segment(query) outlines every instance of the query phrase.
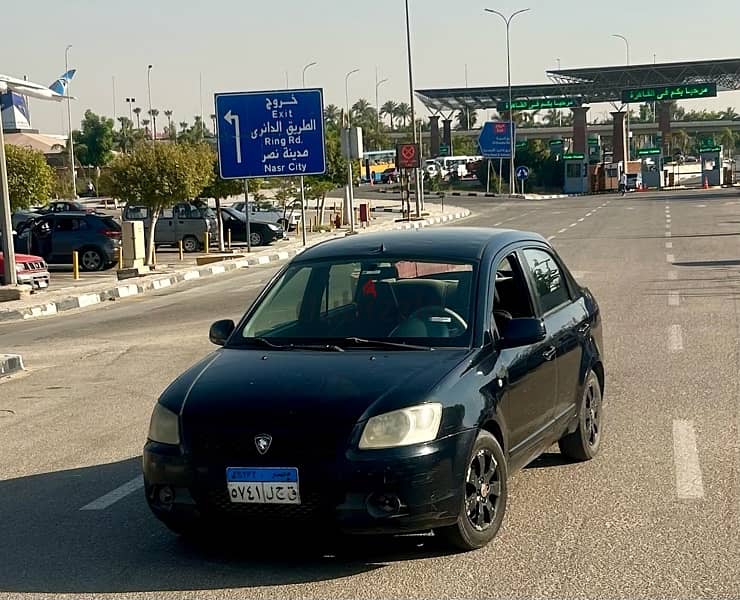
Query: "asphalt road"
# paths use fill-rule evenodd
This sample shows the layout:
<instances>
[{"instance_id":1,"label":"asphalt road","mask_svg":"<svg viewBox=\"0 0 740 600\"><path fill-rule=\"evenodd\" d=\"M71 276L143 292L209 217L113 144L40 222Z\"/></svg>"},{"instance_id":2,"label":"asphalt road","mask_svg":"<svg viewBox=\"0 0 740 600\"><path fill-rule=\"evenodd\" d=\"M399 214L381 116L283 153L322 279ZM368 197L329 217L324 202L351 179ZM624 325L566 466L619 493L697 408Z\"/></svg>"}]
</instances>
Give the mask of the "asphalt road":
<instances>
[{"instance_id":1,"label":"asphalt road","mask_svg":"<svg viewBox=\"0 0 740 600\"><path fill-rule=\"evenodd\" d=\"M23 353L30 372L0 384L0 597L48 597L205 598L429 598L433 597L502 598L740 598L740 346L740 195L735 191L572 198L539 202L454 198L454 204L471 207L478 215L459 223L535 230L550 238L578 279L596 293L604 314L607 369L605 437L601 455L589 464L566 464L554 450L514 477L504 527L492 545L471 554L448 554L428 536L354 540L326 552L286 538L271 542L246 536L198 547L178 540L149 515L137 480L151 406L171 379L211 349L206 334L211 320L239 316L275 268L256 268L204 284L197 283L54 318L0 326L0 348Z\"/></svg>"}]
</instances>

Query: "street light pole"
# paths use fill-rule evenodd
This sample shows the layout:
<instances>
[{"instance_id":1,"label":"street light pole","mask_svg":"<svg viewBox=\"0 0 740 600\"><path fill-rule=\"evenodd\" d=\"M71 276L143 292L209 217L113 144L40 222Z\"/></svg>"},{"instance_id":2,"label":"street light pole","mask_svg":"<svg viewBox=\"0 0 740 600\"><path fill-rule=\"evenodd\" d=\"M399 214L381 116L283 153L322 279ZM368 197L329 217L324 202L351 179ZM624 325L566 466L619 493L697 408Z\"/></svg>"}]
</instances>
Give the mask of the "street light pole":
<instances>
[{"instance_id":1,"label":"street light pole","mask_svg":"<svg viewBox=\"0 0 740 600\"><path fill-rule=\"evenodd\" d=\"M420 143L417 133L415 118L415 98L413 78L413 66L410 30L409 0L405 0L406 33L407 43L407 54L408 64L411 122L413 133L413 140L414 144ZM420 170L414 168L416 193L416 217L420 219L423 202L422 192L423 193Z\"/></svg>"},{"instance_id":2,"label":"street light pole","mask_svg":"<svg viewBox=\"0 0 740 600\"><path fill-rule=\"evenodd\" d=\"M627 139L627 161L631 161L631 149L630 126L630 109L628 104L627 111L626 119ZM618 38L624 41L626 46L626 50L627 66L630 66L630 47L628 39L624 35L618 34L612 34L612 37ZM626 170L626 164L625 167Z\"/></svg>"},{"instance_id":3,"label":"street light pole","mask_svg":"<svg viewBox=\"0 0 740 600\"><path fill-rule=\"evenodd\" d=\"M133 105L136 101L136 99L134 98L128 98L128 97L124 100L128 103L129 107L129 115L131 123L133 124Z\"/></svg>"},{"instance_id":4,"label":"street light pole","mask_svg":"<svg viewBox=\"0 0 740 600\"><path fill-rule=\"evenodd\" d=\"M302 71L302 87L306 89L306 82L305 78L306 76L306 72L309 68L317 65L317 62L313 61L315 62L310 62L309 64L305 65Z\"/></svg>"},{"instance_id":5,"label":"street light pole","mask_svg":"<svg viewBox=\"0 0 740 600\"><path fill-rule=\"evenodd\" d=\"M71 104L70 90L69 89L70 83L68 80L66 86L68 120L69 140L69 150L72 179L72 190L73 198L77 198L76 185L76 176L73 139L72 133ZM65 75L69 71L68 58L69 51L72 47L72 45L67 45L65 52Z\"/></svg>"},{"instance_id":6,"label":"street light pole","mask_svg":"<svg viewBox=\"0 0 740 600\"><path fill-rule=\"evenodd\" d=\"M379 94L379 89L380 85L389 81L389 79L385 78L381 80L378 79L378 70L376 66L375 75L375 96L376 118L377 116L376 125L376 133L378 141L376 145L376 150L382 150L379 146L380 132L380 124L381 126L380 117Z\"/></svg>"},{"instance_id":7,"label":"street light pole","mask_svg":"<svg viewBox=\"0 0 740 600\"><path fill-rule=\"evenodd\" d=\"M150 76L153 65L149 63L147 70L147 85L148 91L149 113L150 116L153 120L152 111L151 85L151 78ZM154 138L152 135L152 141Z\"/></svg>"},{"instance_id":8,"label":"street light pole","mask_svg":"<svg viewBox=\"0 0 740 600\"><path fill-rule=\"evenodd\" d=\"M509 108L510 142L511 142L510 151L510 195L514 195L515 190L514 173L515 140L513 120L513 111L512 106L513 102L512 93L511 75L510 44L510 25L513 19L518 15L531 10L527 8L513 12L508 18L504 14L492 9L485 9L485 11L497 15L502 18L506 26L507 69L508 86Z\"/></svg>"},{"instance_id":9,"label":"street light pole","mask_svg":"<svg viewBox=\"0 0 740 600\"><path fill-rule=\"evenodd\" d=\"M560 109L558 110L559 120L559 126L562 127L562 110ZM560 58L556 58L556 59L558 66L558 71L562 70L561 69L561 60Z\"/></svg>"},{"instance_id":10,"label":"street light pole","mask_svg":"<svg viewBox=\"0 0 740 600\"><path fill-rule=\"evenodd\" d=\"M2 234L2 248L4 259L3 277L5 286L13 286L17 285L17 273L15 267L15 256L13 240L11 212L8 184L8 178L5 151L2 120L0 117L0 231Z\"/></svg>"},{"instance_id":11,"label":"street light pole","mask_svg":"<svg viewBox=\"0 0 740 600\"><path fill-rule=\"evenodd\" d=\"M346 74L345 79L345 96L347 123L348 125L346 130L347 142L347 153L348 175L347 196L348 204L345 216L348 216L348 220L350 225L350 232L354 234L354 201L353 178L352 161L350 149L350 145L351 137L350 133L351 125L351 114L349 100L348 82L351 75L360 71L356 68Z\"/></svg>"}]
</instances>

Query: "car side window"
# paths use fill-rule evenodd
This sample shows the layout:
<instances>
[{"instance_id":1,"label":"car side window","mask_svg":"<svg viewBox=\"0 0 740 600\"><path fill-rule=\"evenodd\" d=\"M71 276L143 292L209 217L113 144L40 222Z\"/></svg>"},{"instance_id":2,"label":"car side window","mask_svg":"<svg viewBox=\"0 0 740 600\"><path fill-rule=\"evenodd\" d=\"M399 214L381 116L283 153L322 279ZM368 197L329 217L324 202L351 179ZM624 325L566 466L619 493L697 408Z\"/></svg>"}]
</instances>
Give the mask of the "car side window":
<instances>
[{"instance_id":1,"label":"car side window","mask_svg":"<svg viewBox=\"0 0 740 600\"><path fill-rule=\"evenodd\" d=\"M58 232L69 232L75 230L74 223L74 219L59 217L55 218L54 230Z\"/></svg>"},{"instance_id":2,"label":"car side window","mask_svg":"<svg viewBox=\"0 0 740 600\"><path fill-rule=\"evenodd\" d=\"M174 215L173 210L170 208L161 209L160 218L167 219L172 219Z\"/></svg>"},{"instance_id":3,"label":"car side window","mask_svg":"<svg viewBox=\"0 0 740 600\"><path fill-rule=\"evenodd\" d=\"M525 249L523 253L530 273L531 273L536 295L537 295L544 314L571 300L565 279L553 255L543 250L535 249Z\"/></svg>"},{"instance_id":4,"label":"car side window","mask_svg":"<svg viewBox=\"0 0 740 600\"><path fill-rule=\"evenodd\" d=\"M495 275L493 312L496 325L500 328L506 320L517 318L530 318L535 316L532 299L526 281L525 276L516 254L512 253L498 264Z\"/></svg>"}]
</instances>

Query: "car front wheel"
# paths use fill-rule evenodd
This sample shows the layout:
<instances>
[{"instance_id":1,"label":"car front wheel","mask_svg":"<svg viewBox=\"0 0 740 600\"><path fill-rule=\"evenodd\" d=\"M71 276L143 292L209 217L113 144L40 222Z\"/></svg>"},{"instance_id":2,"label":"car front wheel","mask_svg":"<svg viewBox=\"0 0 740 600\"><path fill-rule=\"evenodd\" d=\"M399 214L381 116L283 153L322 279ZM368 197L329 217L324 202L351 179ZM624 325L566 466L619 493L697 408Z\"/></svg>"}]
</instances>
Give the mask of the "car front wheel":
<instances>
[{"instance_id":1,"label":"car front wheel","mask_svg":"<svg viewBox=\"0 0 740 600\"><path fill-rule=\"evenodd\" d=\"M508 472L506 460L500 444L492 434L482 430L474 443L463 486L462 503L459 519L455 525L439 529L434 532L452 546L465 551L481 548L487 544L496 536L504 517L508 492Z\"/></svg>"},{"instance_id":2,"label":"car front wheel","mask_svg":"<svg viewBox=\"0 0 740 600\"><path fill-rule=\"evenodd\" d=\"M79 262L80 268L84 271L98 271L104 269L106 261L101 251L96 248L84 248L79 255Z\"/></svg>"},{"instance_id":3,"label":"car front wheel","mask_svg":"<svg viewBox=\"0 0 740 600\"><path fill-rule=\"evenodd\" d=\"M182 241L183 248L184 252L191 253L198 251L200 247L200 243L196 237L192 236L185 236Z\"/></svg>"},{"instance_id":4,"label":"car front wheel","mask_svg":"<svg viewBox=\"0 0 740 600\"><path fill-rule=\"evenodd\" d=\"M595 457L599 450L602 434L602 424L603 418L601 385L595 372L590 370L585 381L581 404L579 410L578 426L576 431L561 438L558 443L562 454L574 460L583 461L589 460Z\"/></svg>"}]
</instances>

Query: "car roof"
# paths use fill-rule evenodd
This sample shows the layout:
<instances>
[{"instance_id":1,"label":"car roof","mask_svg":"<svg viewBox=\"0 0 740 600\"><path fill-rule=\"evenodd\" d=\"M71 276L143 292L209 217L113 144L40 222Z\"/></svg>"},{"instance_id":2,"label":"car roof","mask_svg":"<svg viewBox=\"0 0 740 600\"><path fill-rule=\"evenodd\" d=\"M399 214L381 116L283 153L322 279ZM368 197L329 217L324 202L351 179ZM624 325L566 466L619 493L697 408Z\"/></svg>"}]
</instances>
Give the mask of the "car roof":
<instances>
[{"instance_id":1,"label":"car roof","mask_svg":"<svg viewBox=\"0 0 740 600\"><path fill-rule=\"evenodd\" d=\"M478 227L443 227L412 230L402 230L354 235L323 242L307 249L294 259L295 263L341 257L366 257L371 258L384 255L399 256L417 256L429 259L438 259L468 261L479 261L487 250L497 251L513 243L524 241L546 243L545 239L537 233L515 230Z\"/></svg>"}]
</instances>

